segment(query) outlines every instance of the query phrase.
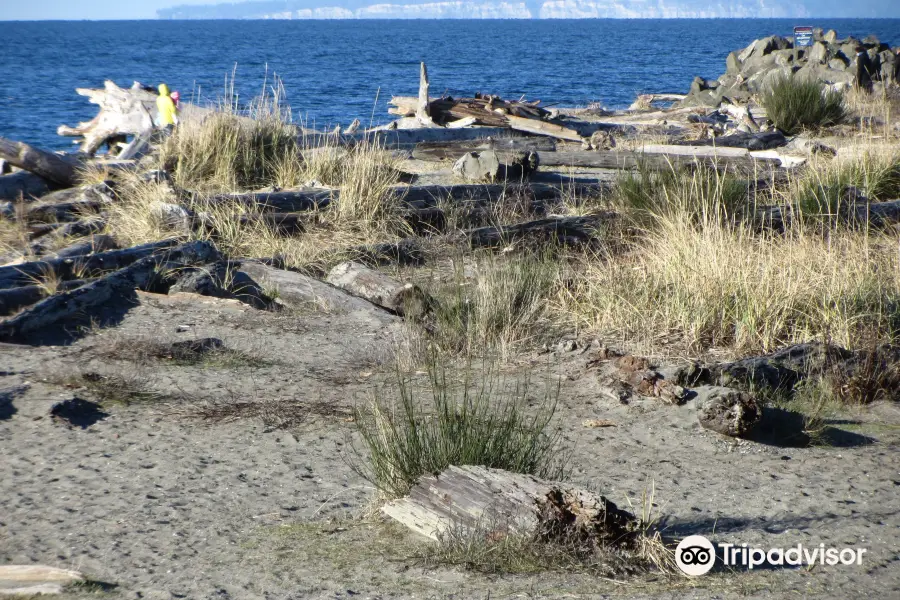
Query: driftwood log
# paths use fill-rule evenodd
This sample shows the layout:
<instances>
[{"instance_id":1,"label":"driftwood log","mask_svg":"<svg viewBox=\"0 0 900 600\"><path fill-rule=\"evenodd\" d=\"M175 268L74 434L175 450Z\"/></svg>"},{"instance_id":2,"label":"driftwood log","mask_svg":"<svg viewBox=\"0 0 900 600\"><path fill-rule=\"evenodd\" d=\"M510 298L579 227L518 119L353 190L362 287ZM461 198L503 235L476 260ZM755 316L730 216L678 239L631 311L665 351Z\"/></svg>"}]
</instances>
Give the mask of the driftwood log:
<instances>
[{"instance_id":1,"label":"driftwood log","mask_svg":"<svg viewBox=\"0 0 900 600\"><path fill-rule=\"evenodd\" d=\"M131 88L122 88L111 81L106 81L102 89L79 88L75 91L100 107L98 115L89 122L81 123L76 127L60 126L57 131L59 135L84 138L79 148L82 152L92 155L110 140L130 135L135 136L135 140L120 153L121 158L137 158L145 148L149 133L153 128L158 126L156 102L157 93L154 88L146 87L135 81ZM179 106L180 120L199 119L209 114L212 110L183 102Z\"/></svg>"},{"instance_id":2,"label":"driftwood log","mask_svg":"<svg viewBox=\"0 0 900 600\"><path fill-rule=\"evenodd\" d=\"M597 547L629 547L637 537L638 519L632 514L619 508L603 496L567 484L545 481L532 476L478 466L451 466L439 474L424 476L406 497L388 503L381 509L384 514L412 530L434 540L440 540L452 531L465 531L497 540L509 535L548 541L570 542L574 540Z\"/></svg>"},{"instance_id":3,"label":"driftwood log","mask_svg":"<svg viewBox=\"0 0 900 600\"><path fill-rule=\"evenodd\" d=\"M31 285L10 289L0 290L0 316L7 316L13 314L23 308L33 305L49 295L53 292L66 291L78 288L86 284L86 280L74 280L60 283L55 291L44 285Z\"/></svg>"},{"instance_id":4,"label":"driftwood log","mask_svg":"<svg viewBox=\"0 0 900 600\"><path fill-rule=\"evenodd\" d=\"M275 292L276 302L293 310L315 310L324 312L348 315L356 320L366 322L381 327L400 321L397 317L363 299L348 293L343 290L314 278L299 273L274 268L256 261L243 261L237 271L246 275L256 282L265 290Z\"/></svg>"},{"instance_id":5,"label":"driftwood log","mask_svg":"<svg viewBox=\"0 0 900 600\"><path fill-rule=\"evenodd\" d=\"M661 170L700 164L711 168L735 170L750 173L760 169L773 169L779 165L779 161L770 159L758 159L749 155L733 156L695 156L675 154L634 152L624 151L572 151L570 152L537 152L540 165L547 166L591 168L618 170L630 170L644 168Z\"/></svg>"},{"instance_id":6,"label":"driftwood log","mask_svg":"<svg viewBox=\"0 0 900 600\"><path fill-rule=\"evenodd\" d=\"M856 226L869 227L885 227L900 224L900 199L869 203L866 199L861 198L852 203L848 199L847 206L841 208L838 214L824 216L823 219L832 219ZM755 219L763 227L778 230L783 230L791 225L795 217L791 207L775 206L760 208L755 215Z\"/></svg>"},{"instance_id":7,"label":"driftwood log","mask_svg":"<svg viewBox=\"0 0 900 600\"><path fill-rule=\"evenodd\" d=\"M81 123L76 127L59 126L58 135L84 138L79 148L83 152L92 155L109 139L124 134L138 135L153 128L156 111L156 94L150 89L145 88L136 81L130 89L121 88L111 81L105 81L103 89L94 89L80 88L75 90L79 95L87 97L90 102L100 106L99 114L89 122Z\"/></svg>"},{"instance_id":8,"label":"driftwood log","mask_svg":"<svg viewBox=\"0 0 900 600\"><path fill-rule=\"evenodd\" d=\"M349 261L335 266L328 274L326 282L351 294L360 297L397 315L418 319L431 312L433 301L426 293L417 286L409 283L402 283L385 274L355 262Z\"/></svg>"},{"instance_id":9,"label":"driftwood log","mask_svg":"<svg viewBox=\"0 0 900 600\"><path fill-rule=\"evenodd\" d=\"M117 270L158 252L169 249L178 243L174 240L164 240L130 248L105 252L77 258L62 258L29 262L11 266L0 267L0 290L13 288L31 284L44 277L51 277L62 281L83 278L86 274L91 276L106 271Z\"/></svg>"},{"instance_id":10,"label":"driftwood log","mask_svg":"<svg viewBox=\"0 0 900 600\"><path fill-rule=\"evenodd\" d=\"M53 223L79 221L89 214L99 212L103 207L112 203L115 197L112 187L104 183L92 185L60 190L44 196L39 200L27 205L24 210L24 219L29 222L48 222Z\"/></svg>"},{"instance_id":11,"label":"driftwood log","mask_svg":"<svg viewBox=\"0 0 900 600\"><path fill-rule=\"evenodd\" d=\"M25 202L29 202L42 196L58 188L58 185L28 171L20 171L15 173L0 176L0 201L15 202L21 200Z\"/></svg>"},{"instance_id":12,"label":"driftwood log","mask_svg":"<svg viewBox=\"0 0 900 600\"><path fill-rule=\"evenodd\" d=\"M11 164L55 183L68 187L76 185L78 181L78 163L53 153L45 151L27 144L10 140L0 137L0 157Z\"/></svg>"},{"instance_id":13,"label":"driftwood log","mask_svg":"<svg viewBox=\"0 0 900 600\"><path fill-rule=\"evenodd\" d=\"M557 145L555 139L543 137L528 138L523 136L516 138L503 138L483 140L474 140L450 142L436 142L419 144L412 150L411 157L416 160L435 161L453 161L470 152L477 151L494 150L502 160L507 153L512 154L523 152L534 152L538 151L549 152L555 151Z\"/></svg>"},{"instance_id":14,"label":"driftwood log","mask_svg":"<svg viewBox=\"0 0 900 600\"><path fill-rule=\"evenodd\" d=\"M55 325L61 321L71 320L74 316L90 314L108 301L118 298L127 298L133 295L135 290L146 288L162 271L177 270L210 262L219 258L218 252L209 242L192 242L176 248L171 248L154 255L146 256L130 265L76 289L49 297L23 312L0 323L0 340L26 340L29 334Z\"/></svg>"},{"instance_id":15,"label":"driftwood log","mask_svg":"<svg viewBox=\"0 0 900 600\"><path fill-rule=\"evenodd\" d=\"M467 230L460 233L468 242L472 248L494 247L510 244L523 238L538 238L566 245L576 245L588 243L598 238L598 233L603 225L615 218L615 213L611 212L599 215L545 218L512 225L490 226Z\"/></svg>"},{"instance_id":16,"label":"driftwood log","mask_svg":"<svg viewBox=\"0 0 900 600\"><path fill-rule=\"evenodd\" d=\"M578 194L595 194L604 190L605 186L598 183L576 183L563 189L559 186L550 184L533 183L523 186L514 186L498 183L496 184L466 184L450 185L396 186L394 190L399 202L406 207L413 209L423 209L434 208L446 202L477 201L492 202L499 201L511 194L520 195L525 194L537 200L550 200L559 198L567 193ZM331 203L340 201L339 190L317 190L281 192L217 196L214 201L232 201L254 204L266 210L285 213L309 211L327 207Z\"/></svg>"},{"instance_id":17,"label":"driftwood log","mask_svg":"<svg viewBox=\"0 0 900 600\"><path fill-rule=\"evenodd\" d=\"M36 244L48 245L54 243L50 240L57 240L82 237L98 233L108 225L104 219L97 217L91 217L76 221L61 223L35 223L28 226L31 240L40 240ZM41 254L47 251L42 250L38 252L32 252L32 254Z\"/></svg>"},{"instance_id":18,"label":"driftwood log","mask_svg":"<svg viewBox=\"0 0 900 600\"><path fill-rule=\"evenodd\" d=\"M62 594L65 586L85 581L85 577L80 572L42 565L0 565L0 596L11 596L17 598Z\"/></svg>"}]
</instances>

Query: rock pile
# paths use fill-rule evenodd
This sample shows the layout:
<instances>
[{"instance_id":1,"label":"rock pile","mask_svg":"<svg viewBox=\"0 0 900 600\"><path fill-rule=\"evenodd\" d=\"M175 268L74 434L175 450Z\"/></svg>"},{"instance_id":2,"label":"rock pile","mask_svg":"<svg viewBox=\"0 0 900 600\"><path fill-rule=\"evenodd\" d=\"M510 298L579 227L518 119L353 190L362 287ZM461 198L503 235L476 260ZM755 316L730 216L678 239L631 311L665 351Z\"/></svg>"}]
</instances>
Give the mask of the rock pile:
<instances>
[{"instance_id":1,"label":"rock pile","mask_svg":"<svg viewBox=\"0 0 900 600\"><path fill-rule=\"evenodd\" d=\"M681 104L685 106L699 106L718 107L726 98L734 102L747 102L753 94L761 92L775 77L793 74L818 80L837 89L844 89L857 85L867 90L900 82L900 47L894 48L871 35L859 40L851 36L840 40L834 30L826 32L816 28L811 47L795 48L792 38L773 36L756 40L742 50L731 52L726 59L726 72L716 80L707 80L697 76L691 85L690 91Z\"/></svg>"}]
</instances>

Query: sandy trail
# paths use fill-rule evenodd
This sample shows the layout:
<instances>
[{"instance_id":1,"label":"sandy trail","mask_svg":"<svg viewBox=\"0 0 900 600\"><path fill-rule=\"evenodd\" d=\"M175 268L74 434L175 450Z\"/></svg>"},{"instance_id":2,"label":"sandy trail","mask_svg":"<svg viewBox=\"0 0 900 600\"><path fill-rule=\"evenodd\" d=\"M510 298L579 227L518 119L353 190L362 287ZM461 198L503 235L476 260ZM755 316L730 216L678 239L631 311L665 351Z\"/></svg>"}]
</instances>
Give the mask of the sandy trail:
<instances>
[{"instance_id":1,"label":"sandy trail","mask_svg":"<svg viewBox=\"0 0 900 600\"><path fill-rule=\"evenodd\" d=\"M652 488L669 535L705 534L718 541L772 547L833 545L868 548L863 565L725 573L690 581L652 577L621 584L574 573L490 578L451 568L426 568L410 558L420 541L390 525L356 518L369 507L374 491L349 465L352 428L344 410L366 400L385 375L384 361L400 329L395 319L313 313L276 316L222 301L187 302L146 296L114 330L99 330L68 347L1 347L0 359L0 563L38 563L78 569L97 580L118 585L99 597L219 599L380 598L625 598L848 597L864 588L872 598L896 597L900 588L900 506L897 452L900 413L896 406L878 405L859 411L845 447L797 448L726 439L699 428L692 404L672 408L647 399L622 406L600 395L597 380L578 351L557 357L521 357L516 370L562 377L559 423L572 454L573 482L595 487L622 506L630 498L639 511L641 494ZM109 415L85 427L70 427L49 415L52 404L85 393L53 383L65 374L92 372L137 374L162 392L180 398L104 408ZM170 341L211 336L259 358L262 364L227 368L174 366L158 362L142 365L105 355L116 340L151 339ZM286 431L254 417L213 423L196 415L213 400L224 403L281 401L337 409L333 415L309 408L303 422ZM583 426L584 419L612 419L618 426L598 430ZM87 590L71 596L98 597Z\"/></svg>"}]
</instances>

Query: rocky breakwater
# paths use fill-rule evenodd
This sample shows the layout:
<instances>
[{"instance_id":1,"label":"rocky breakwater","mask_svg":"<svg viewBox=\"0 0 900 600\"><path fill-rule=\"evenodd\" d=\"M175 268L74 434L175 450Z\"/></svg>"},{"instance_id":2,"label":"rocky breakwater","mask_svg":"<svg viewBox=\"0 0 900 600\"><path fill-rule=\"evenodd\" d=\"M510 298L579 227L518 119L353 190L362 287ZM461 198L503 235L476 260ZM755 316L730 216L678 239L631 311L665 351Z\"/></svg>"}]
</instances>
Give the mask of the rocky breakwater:
<instances>
[{"instance_id":1,"label":"rocky breakwater","mask_svg":"<svg viewBox=\"0 0 900 600\"><path fill-rule=\"evenodd\" d=\"M726 59L726 72L715 80L707 80L700 77L695 78L687 95L680 105L717 107L726 99L739 102L748 101L752 95L759 93L776 77L793 74L811 78L840 89L858 85L866 89L877 91L884 86L900 83L900 47L893 48L872 35L861 40L851 37L839 39L835 31L824 32L820 29L815 29L811 46L795 49L793 39L779 36L772 36L756 40L744 49L731 52Z\"/></svg>"}]
</instances>

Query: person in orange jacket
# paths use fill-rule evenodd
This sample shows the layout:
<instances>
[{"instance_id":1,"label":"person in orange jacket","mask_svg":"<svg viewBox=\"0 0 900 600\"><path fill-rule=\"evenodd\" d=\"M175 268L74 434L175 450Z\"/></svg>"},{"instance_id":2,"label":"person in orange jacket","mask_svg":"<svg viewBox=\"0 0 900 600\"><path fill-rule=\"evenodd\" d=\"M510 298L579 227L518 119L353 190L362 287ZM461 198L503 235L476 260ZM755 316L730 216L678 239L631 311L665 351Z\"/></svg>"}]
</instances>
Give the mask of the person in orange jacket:
<instances>
[{"instance_id":1,"label":"person in orange jacket","mask_svg":"<svg viewBox=\"0 0 900 600\"><path fill-rule=\"evenodd\" d=\"M162 127L166 128L177 125L178 121L178 109L170 95L169 88L165 83L161 83L158 88L159 94L157 98L157 107L159 115L159 123Z\"/></svg>"}]
</instances>

